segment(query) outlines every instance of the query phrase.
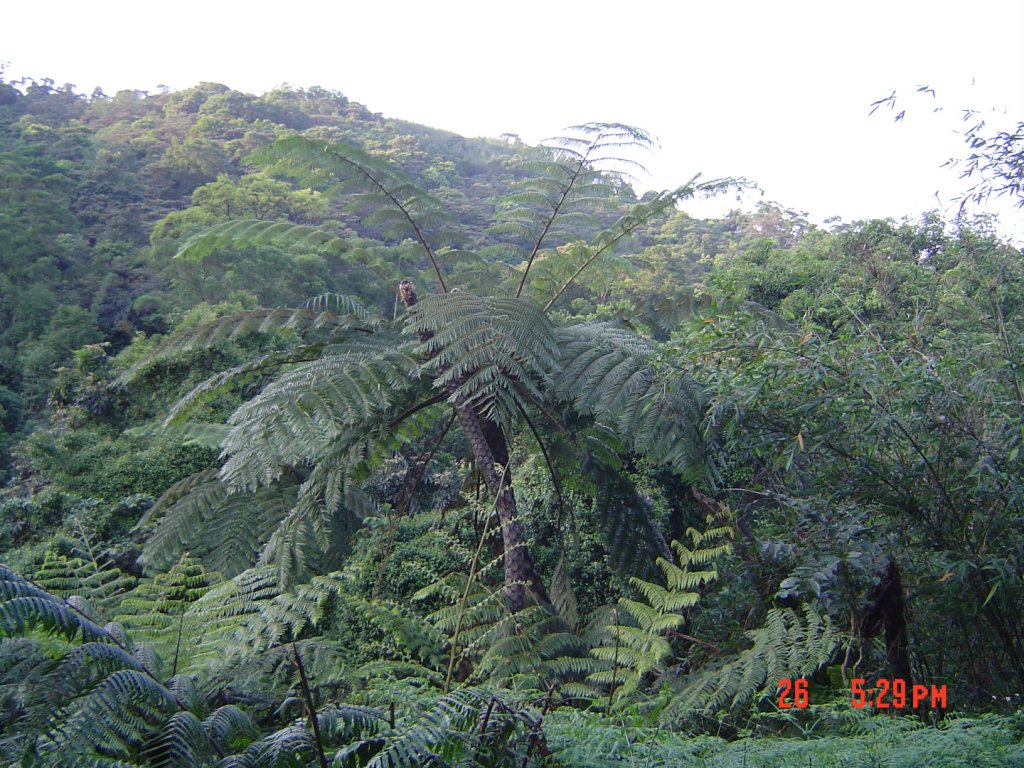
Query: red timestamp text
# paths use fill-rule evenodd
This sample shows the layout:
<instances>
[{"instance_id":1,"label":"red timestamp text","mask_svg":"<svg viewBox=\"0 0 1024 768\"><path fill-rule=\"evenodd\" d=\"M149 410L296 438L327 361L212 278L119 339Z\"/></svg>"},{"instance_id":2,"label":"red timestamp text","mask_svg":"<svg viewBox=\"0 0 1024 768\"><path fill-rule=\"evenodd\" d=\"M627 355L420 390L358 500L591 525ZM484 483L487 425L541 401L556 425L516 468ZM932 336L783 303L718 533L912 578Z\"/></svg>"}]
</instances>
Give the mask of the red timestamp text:
<instances>
[{"instance_id":1,"label":"red timestamp text","mask_svg":"<svg viewBox=\"0 0 1024 768\"><path fill-rule=\"evenodd\" d=\"M874 707L878 709L916 709L924 707L935 709L948 707L946 685L939 686L918 684L910 685L903 679L897 678L891 680L882 678L877 680L874 688L865 688L866 679L854 678L851 682L851 703L854 708Z\"/></svg>"},{"instance_id":2,"label":"red timestamp text","mask_svg":"<svg viewBox=\"0 0 1024 768\"><path fill-rule=\"evenodd\" d=\"M948 704L946 686L909 684L903 679L878 679L873 687L865 687L867 680L862 678L856 678L851 681L851 703L854 708L873 707L877 709L893 709L946 708ZM810 703L808 680L804 678L788 679L779 679L778 692L778 705L780 709L802 709L808 707Z\"/></svg>"},{"instance_id":3,"label":"red timestamp text","mask_svg":"<svg viewBox=\"0 0 1024 768\"><path fill-rule=\"evenodd\" d=\"M779 679L778 705L780 709L801 708L806 708L809 704L808 680L803 678L795 679Z\"/></svg>"}]
</instances>

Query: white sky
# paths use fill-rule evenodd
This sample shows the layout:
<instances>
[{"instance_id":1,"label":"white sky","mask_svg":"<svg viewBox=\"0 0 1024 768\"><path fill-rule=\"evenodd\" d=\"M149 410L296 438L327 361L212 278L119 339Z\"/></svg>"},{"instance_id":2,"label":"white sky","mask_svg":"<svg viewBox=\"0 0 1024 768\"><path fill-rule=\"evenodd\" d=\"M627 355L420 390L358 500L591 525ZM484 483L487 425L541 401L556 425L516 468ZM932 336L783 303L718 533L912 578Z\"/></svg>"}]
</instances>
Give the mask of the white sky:
<instances>
[{"instance_id":1,"label":"white sky","mask_svg":"<svg viewBox=\"0 0 1024 768\"><path fill-rule=\"evenodd\" d=\"M662 149L648 161L653 173L639 187L675 187L699 170L709 177L740 174L760 183L767 199L809 214L813 220L911 216L936 208L951 214L952 200L964 185L942 162L965 151L956 131L960 107L997 108L1006 122L1024 117L1024 0L860 0L856 2L745 0L603 3L599 0L486 2L435 0L260 2L178 0L174 3L54 0L38 4L7 4L0 19L0 62L8 62L6 79L27 75L75 84L80 92L189 87L201 81L221 82L241 91L261 93L282 83L335 89L375 111L471 136L516 133L529 143L557 133L565 126L591 121L617 121L641 126L659 137ZM868 116L869 104L895 90L906 94L907 120L895 125L887 115ZM1002 205L1002 230L1022 242L1024 214ZM911 95L923 83L937 90L937 101Z\"/></svg>"}]
</instances>

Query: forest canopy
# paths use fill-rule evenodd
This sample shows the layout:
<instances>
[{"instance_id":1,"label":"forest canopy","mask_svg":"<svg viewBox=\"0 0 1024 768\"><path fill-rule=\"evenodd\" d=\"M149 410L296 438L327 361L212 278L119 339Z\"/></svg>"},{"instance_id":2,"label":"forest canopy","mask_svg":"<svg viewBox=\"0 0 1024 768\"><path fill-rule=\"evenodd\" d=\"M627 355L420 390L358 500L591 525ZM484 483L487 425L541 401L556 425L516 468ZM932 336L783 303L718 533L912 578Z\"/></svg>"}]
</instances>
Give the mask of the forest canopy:
<instances>
[{"instance_id":1,"label":"forest canopy","mask_svg":"<svg viewBox=\"0 0 1024 768\"><path fill-rule=\"evenodd\" d=\"M381 116L331 90L282 88L254 97L211 82L177 92L82 95L46 80L0 84L0 764L38 766L516 766L864 764L951 765L984 756L989 766L1018 765L1024 757L1024 525L1021 442L1024 269L1021 250L1001 240L986 217L893 219L819 225L775 202L708 220L687 214L688 201L749 186L745 179L693 177L671 191L640 192L625 172L653 142L641 128L586 122L537 147L510 137L480 140ZM1010 134L993 137L974 160L994 189L1019 193L1022 169Z\"/></svg>"}]
</instances>

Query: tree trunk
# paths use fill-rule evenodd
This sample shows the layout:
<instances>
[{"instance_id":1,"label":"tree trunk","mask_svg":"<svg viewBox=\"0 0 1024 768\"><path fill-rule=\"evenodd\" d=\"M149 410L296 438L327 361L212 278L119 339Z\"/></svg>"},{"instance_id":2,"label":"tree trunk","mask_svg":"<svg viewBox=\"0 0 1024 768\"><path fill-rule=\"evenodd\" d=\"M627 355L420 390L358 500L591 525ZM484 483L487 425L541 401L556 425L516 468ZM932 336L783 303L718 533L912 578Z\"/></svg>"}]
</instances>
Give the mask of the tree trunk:
<instances>
[{"instance_id":1,"label":"tree trunk","mask_svg":"<svg viewBox=\"0 0 1024 768\"><path fill-rule=\"evenodd\" d=\"M501 525L505 590L511 612L517 612L525 608L531 595L537 602L548 604L550 600L529 554L521 523L518 518L516 501L512 487L507 442L503 432L498 424L482 417L472 406L457 400L453 405L458 420L470 447L476 466L480 469L489 492L495 497L495 506ZM403 280L399 287L399 296L407 308L416 304L418 300L412 282ZM454 382L449 385L449 392L457 391L458 383ZM420 342L428 340L432 334L421 333Z\"/></svg>"},{"instance_id":2,"label":"tree trunk","mask_svg":"<svg viewBox=\"0 0 1024 768\"><path fill-rule=\"evenodd\" d=\"M878 634L880 630L884 631L886 658L892 679L904 679L908 690L911 685L911 675L903 591L898 567L894 559L889 559L884 573L869 595L861 626L861 633L864 642Z\"/></svg>"}]
</instances>

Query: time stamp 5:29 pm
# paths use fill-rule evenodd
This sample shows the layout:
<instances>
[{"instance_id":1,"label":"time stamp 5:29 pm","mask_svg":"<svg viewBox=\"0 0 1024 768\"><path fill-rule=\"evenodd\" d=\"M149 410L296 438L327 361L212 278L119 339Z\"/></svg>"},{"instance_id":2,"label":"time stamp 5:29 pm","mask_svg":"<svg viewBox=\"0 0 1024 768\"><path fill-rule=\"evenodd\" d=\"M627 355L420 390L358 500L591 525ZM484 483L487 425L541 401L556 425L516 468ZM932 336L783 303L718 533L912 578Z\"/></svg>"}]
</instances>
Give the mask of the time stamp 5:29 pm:
<instances>
[{"instance_id":1,"label":"time stamp 5:29 pm","mask_svg":"<svg viewBox=\"0 0 1024 768\"><path fill-rule=\"evenodd\" d=\"M910 685L903 679L878 679L873 687L865 687L868 680L861 678L853 678L850 683L851 703L854 708L899 709L944 709L948 706L946 685L930 686L918 684ZM805 708L810 704L808 680L804 678L780 679L778 690L778 705L780 709Z\"/></svg>"}]
</instances>

